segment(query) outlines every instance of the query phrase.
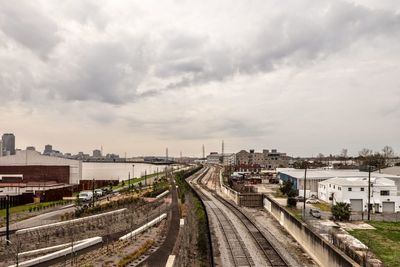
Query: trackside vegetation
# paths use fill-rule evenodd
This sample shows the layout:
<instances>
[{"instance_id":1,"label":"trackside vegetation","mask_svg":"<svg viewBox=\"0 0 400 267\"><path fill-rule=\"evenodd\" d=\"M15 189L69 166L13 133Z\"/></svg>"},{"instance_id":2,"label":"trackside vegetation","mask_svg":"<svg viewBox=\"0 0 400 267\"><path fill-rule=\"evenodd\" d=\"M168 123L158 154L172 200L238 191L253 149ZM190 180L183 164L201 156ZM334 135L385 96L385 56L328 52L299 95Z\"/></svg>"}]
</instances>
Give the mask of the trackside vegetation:
<instances>
[{"instance_id":1,"label":"trackside vegetation","mask_svg":"<svg viewBox=\"0 0 400 267\"><path fill-rule=\"evenodd\" d=\"M188 184L185 179L189 177L198 171L202 168L201 166L187 171L181 171L176 174L175 179L178 186L178 193L182 203L185 203L185 195L190 194L194 197L190 198L193 199L194 211L198 225L197 240L197 247L199 259L201 266L209 266L209 257L208 253L210 250L209 245L208 225L206 212L204 207L200 199L192 188Z\"/></svg>"}]
</instances>

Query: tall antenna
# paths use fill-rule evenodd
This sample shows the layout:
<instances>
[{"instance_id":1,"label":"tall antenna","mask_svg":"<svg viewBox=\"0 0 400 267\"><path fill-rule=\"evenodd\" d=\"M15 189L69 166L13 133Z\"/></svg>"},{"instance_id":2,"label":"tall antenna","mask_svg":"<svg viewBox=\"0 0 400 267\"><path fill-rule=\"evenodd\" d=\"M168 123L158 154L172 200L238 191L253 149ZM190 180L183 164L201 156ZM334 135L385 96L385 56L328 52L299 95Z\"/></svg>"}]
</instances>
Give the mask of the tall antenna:
<instances>
[{"instance_id":1,"label":"tall antenna","mask_svg":"<svg viewBox=\"0 0 400 267\"><path fill-rule=\"evenodd\" d=\"M168 148L166 148L166 161L168 161Z\"/></svg>"},{"instance_id":2,"label":"tall antenna","mask_svg":"<svg viewBox=\"0 0 400 267\"><path fill-rule=\"evenodd\" d=\"M222 155L224 155L224 140L222 140Z\"/></svg>"},{"instance_id":3,"label":"tall antenna","mask_svg":"<svg viewBox=\"0 0 400 267\"><path fill-rule=\"evenodd\" d=\"M202 148L202 157L204 160L205 156L205 147L203 143Z\"/></svg>"}]
</instances>

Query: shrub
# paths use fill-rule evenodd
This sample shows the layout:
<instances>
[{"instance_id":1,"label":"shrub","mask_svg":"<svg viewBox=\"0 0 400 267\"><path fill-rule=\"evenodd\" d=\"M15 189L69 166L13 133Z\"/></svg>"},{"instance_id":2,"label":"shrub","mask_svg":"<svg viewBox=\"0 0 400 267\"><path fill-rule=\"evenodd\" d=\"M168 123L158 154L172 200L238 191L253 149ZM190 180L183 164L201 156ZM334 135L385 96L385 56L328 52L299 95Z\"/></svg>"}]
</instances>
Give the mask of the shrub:
<instances>
[{"instance_id":1,"label":"shrub","mask_svg":"<svg viewBox=\"0 0 400 267\"><path fill-rule=\"evenodd\" d=\"M140 248L132 253L129 254L122 258L118 263L118 267L123 267L127 266L132 262L138 258L142 255L149 249L152 247L155 242L153 241L155 240L147 240Z\"/></svg>"},{"instance_id":2,"label":"shrub","mask_svg":"<svg viewBox=\"0 0 400 267\"><path fill-rule=\"evenodd\" d=\"M350 218L351 213L350 204L342 202L338 202L334 205L333 205L331 209L334 220L344 221L348 221Z\"/></svg>"}]
</instances>

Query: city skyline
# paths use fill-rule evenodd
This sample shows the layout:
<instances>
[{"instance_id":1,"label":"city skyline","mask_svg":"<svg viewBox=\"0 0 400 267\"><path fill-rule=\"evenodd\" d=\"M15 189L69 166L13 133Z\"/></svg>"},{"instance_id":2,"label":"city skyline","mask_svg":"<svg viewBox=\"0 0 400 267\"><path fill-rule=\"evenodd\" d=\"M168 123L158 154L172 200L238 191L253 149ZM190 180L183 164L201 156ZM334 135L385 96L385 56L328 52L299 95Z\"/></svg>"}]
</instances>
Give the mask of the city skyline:
<instances>
[{"instance_id":1,"label":"city skyline","mask_svg":"<svg viewBox=\"0 0 400 267\"><path fill-rule=\"evenodd\" d=\"M398 80L400 53L400 3L393 1L315 1L307 0L285 3L278 1L254 1L250 4L237 1L202 2L168 1L161 3L153 1L114 2L92 1L69 1L63 4L44 0L37 3L22 1L17 5L9 1L0 1L0 92L4 99L0 108L0 133L13 132L17 137L18 148L32 145L39 149L50 143L63 152L91 151L102 146L108 151L122 155L163 155L167 146L171 155L201 156L203 143L207 152L220 150L221 139L226 141L226 151L235 152L244 149L276 148L294 156L310 156L320 154L339 154L342 148L347 148L350 155L356 155L363 147L379 151L386 145L392 146L396 152L400 151L400 97ZM15 21L15 16L25 17Z\"/></svg>"}]
</instances>

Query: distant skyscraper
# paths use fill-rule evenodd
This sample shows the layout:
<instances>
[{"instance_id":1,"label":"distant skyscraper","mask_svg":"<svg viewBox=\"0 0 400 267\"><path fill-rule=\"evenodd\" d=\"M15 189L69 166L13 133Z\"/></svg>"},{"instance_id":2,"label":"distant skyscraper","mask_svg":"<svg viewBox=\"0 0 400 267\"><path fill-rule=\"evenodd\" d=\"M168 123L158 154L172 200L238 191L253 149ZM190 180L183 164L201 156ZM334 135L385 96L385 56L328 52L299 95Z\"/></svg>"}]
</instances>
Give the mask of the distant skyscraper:
<instances>
[{"instance_id":1,"label":"distant skyscraper","mask_svg":"<svg viewBox=\"0 0 400 267\"><path fill-rule=\"evenodd\" d=\"M48 145L50 144L46 145L45 144L45 148L43 154L46 155L50 155L53 151L52 145Z\"/></svg>"},{"instance_id":2,"label":"distant skyscraper","mask_svg":"<svg viewBox=\"0 0 400 267\"><path fill-rule=\"evenodd\" d=\"M14 134L10 133L6 133L2 135L3 150L5 155L15 155L15 138Z\"/></svg>"}]
</instances>

